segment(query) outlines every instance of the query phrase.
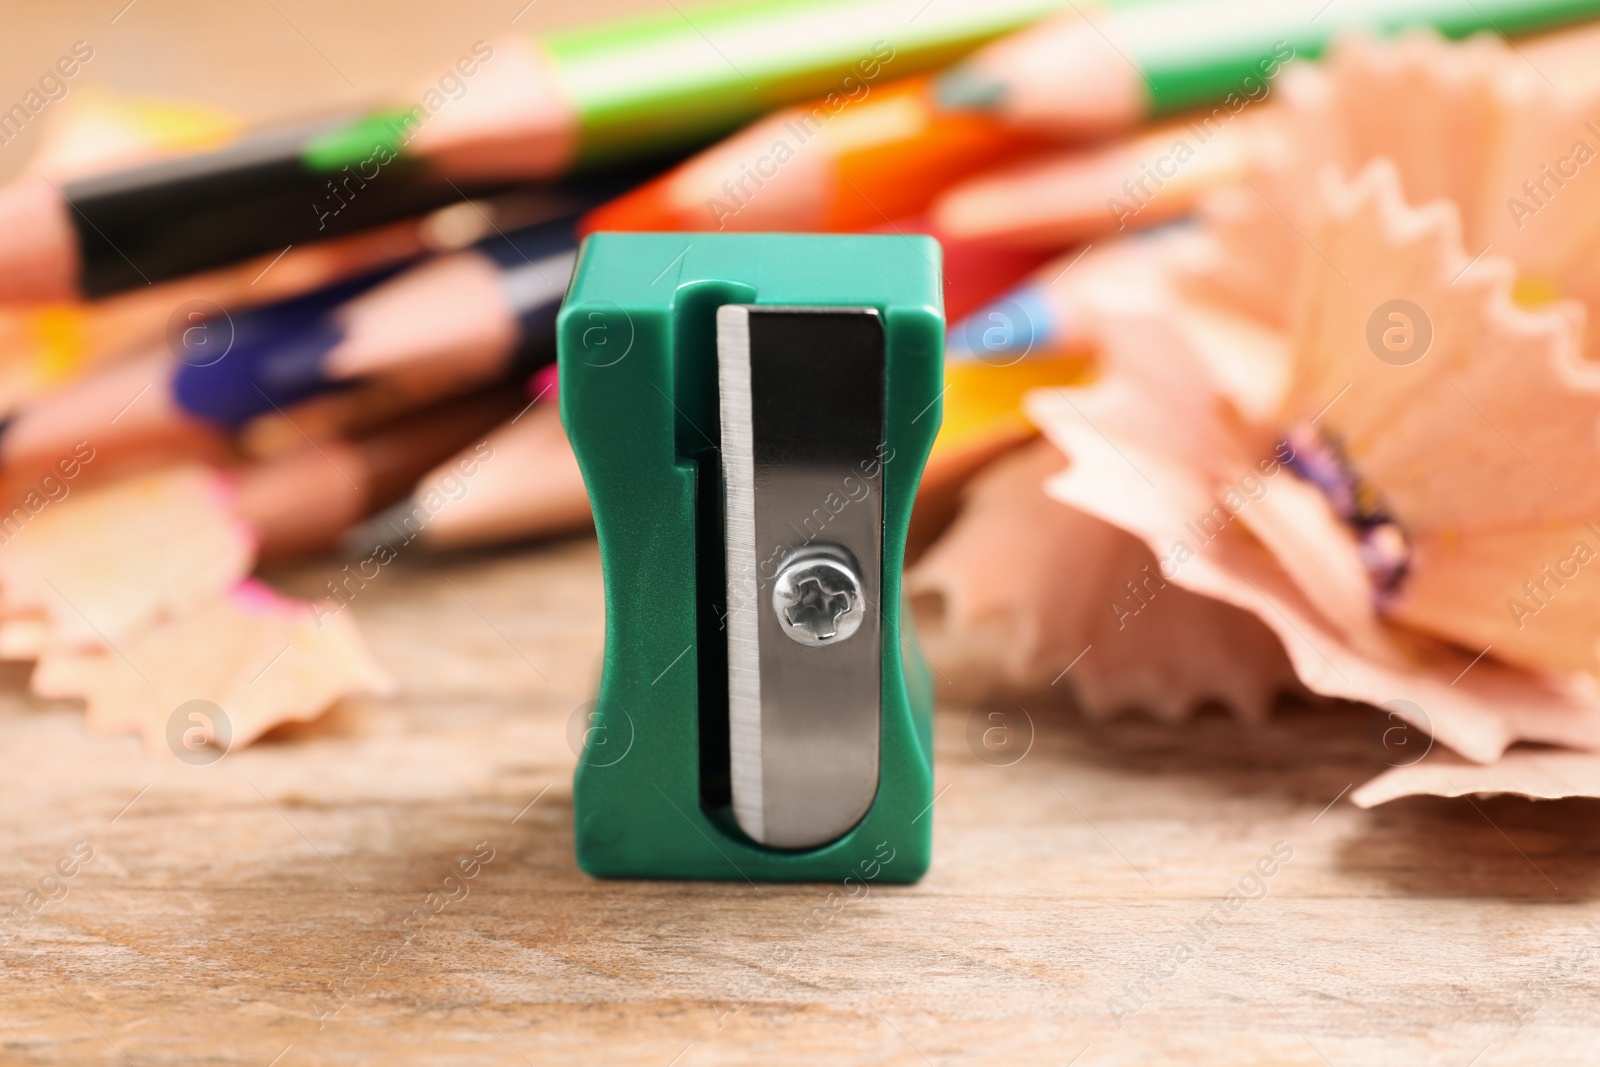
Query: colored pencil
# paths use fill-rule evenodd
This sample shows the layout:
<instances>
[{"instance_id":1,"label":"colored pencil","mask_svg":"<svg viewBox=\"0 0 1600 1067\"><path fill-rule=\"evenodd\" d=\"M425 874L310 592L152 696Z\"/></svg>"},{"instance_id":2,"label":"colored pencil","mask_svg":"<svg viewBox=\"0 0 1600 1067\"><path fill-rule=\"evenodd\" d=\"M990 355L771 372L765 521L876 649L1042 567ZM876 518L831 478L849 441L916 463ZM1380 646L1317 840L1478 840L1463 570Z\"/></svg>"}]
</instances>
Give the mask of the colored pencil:
<instances>
[{"instance_id":1,"label":"colored pencil","mask_svg":"<svg viewBox=\"0 0 1600 1067\"><path fill-rule=\"evenodd\" d=\"M358 436L310 441L279 457L246 465L237 474L236 511L258 534L258 558L271 561L332 550L346 530L379 509L408 494L420 476L461 449L485 438L489 431L528 403L519 388L500 387L444 401Z\"/></svg>"},{"instance_id":2,"label":"colored pencil","mask_svg":"<svg viewBox=\"0 0 1600 1067\"><path fill-rule=\"evenodd\" d=\"M915 12L906 0L745 0L532 39L523 35L492 45L479 41L448 70L408 98L381 110L253 134L223 148L58 184L41 177L17 182L0 195L0 301L43 301L102 295L365 228L519 181L547 179L576 168L669 153L710 139L773 107L822 93L846 94L877 78L906 75L949 61L975 45L1057 10L1062 0L944 0Z\"/></svg>"},{"instance_id":3,"label":"colored pencil","mask_svg":"<svg viewBox=\"0 0 1600 1067\"><path fill-rule=\"evenodd\" d=\"M580 230L857 231L921 212L942 189L961 178L1016 157L1034 142L995 120L975 114L939 114L926 78L914 78L877 88L862 83L858 99L843 98L835 110L824 100L776 112L652 181L589 213Z\"/></svg>"},{"instance_id":4,"label":"colored pencil","mask_svg":"<svg viewBox=\"0 0 1600 1067\"><path fill-rule=\"evenodd\" d=\"M534 387L539 401L488 436L485 443L465 450L422 478L410 496L351 531L343 540L346 553L365 555L379 548L395 552L413 544L438 551L547 537L588 528L592 520L583 480L560 420L549 379L538 379Z\"/></svg>"},{"instance_id":5,"label":"colored pencil","mask_svg":"<svg viewBox=\"0 0 1600 1067\"><path fill-rule=\"evenodd\" d=\"M574 261L572 222L563 220L483 241L472 248L429 260L407 271L379 271L284 302L209 319L174 332L171 345L110 368L17 413L0 432L0 467L48 463L79 439L90 439L106 452L160 451L188 444L200 449L261 416L359 381L384 380L423 402L508 376L520 377L554 359L554 317Z\"/></svg>"},{"instance_id":6,"label":"colored pencil","mask_svg":"<svg viewBox=\"0 0 1600 1067\"><path fill-rule=\"evenodd\" d=\"M1598 0L1332 0L1155 0L1149 3L1106 11L1078 9L985 48L938 79L939 98L946 107L992 114L1032 132L1060 137L1103 135L1132 127L1148 117L1216 104L1224 117L1270 95L1272 80L1288 63L1317 56L1336 35L1355 30L1390 33L1425 25L1453 38L1481 31L1520 34L1588 18L1600 12Z\"/></svg>"},{"instance_id":7,"label":"colored pencil","mask_svg":"<svg viewBox=\"0 0 1600 1067\"><path fill-rule=\"evenodd\" d=\"M1241 175L1252 150L1258 125L1252 116L1242 115L1229 126L1211 130L1194 121L1169 123L1129 140L1077 149L992 170L944 191L929 210L934 227L954 239L1024 248L1061 249L1129 229L1164 223L1187 214L1204 192Z\"/></svg>"}]
</instances>

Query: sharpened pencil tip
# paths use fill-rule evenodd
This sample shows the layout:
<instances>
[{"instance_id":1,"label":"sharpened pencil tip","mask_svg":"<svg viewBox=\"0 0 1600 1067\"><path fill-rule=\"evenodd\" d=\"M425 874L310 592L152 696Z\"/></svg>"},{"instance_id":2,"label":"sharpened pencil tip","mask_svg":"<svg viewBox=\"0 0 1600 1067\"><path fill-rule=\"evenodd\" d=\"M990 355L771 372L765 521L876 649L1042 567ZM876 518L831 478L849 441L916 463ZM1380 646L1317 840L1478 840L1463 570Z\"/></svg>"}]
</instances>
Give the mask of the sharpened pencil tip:
<instances>
[{"instance_id":1,"label":"sharpened pencil tip","mask_svg":"<svg viewBox=\"0 0 1600 1067\"><path fill-rule=\"evenodd\" d=\"M338 547L341 555L347 558L360 558L374 554L383 545L396 552L416 537L415 517L420 509L414 499L408 496L347 530L340 538Z\"/></svg>"},{"instance_id":2,"label":"sharpened pencil tip","mask_svg":"<svg viewBox=\"0 0 1600 1067\"><path fill-rule=\"evenodd\" d=\"M966 67L958 67L950 70L939 77L935 83L935 97L939 105L948 110L969 110L994 111L1000 107L1008 94L1008 86L1006 82L986 72Z\"/></svg>"}]
</instances>

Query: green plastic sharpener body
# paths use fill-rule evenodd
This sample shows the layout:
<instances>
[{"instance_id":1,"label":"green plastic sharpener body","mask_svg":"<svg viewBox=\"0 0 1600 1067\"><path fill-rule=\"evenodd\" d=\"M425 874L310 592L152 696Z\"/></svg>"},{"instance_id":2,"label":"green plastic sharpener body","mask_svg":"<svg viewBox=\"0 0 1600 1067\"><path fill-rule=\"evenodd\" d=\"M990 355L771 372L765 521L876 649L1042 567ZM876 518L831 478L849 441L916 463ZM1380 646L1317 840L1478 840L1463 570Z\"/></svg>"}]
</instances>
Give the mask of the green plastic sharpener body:
<instances>
[{"instance_id":1,"label":"green plastic sharpener body","mask_svg":"<svg viewBox=\"0 0 1600 1067\"><path fill-rule=\"evenodd\" d=\"M902 618L901 569L915 490L940 422L944 334L939 245L927 237L692 233L600 233L585 240L558 324L561 412L592 503L604 574L607 635L598 698L587 716L574 789L576 851L581 868L594 876L907 884L923 876L930 861L933 793L931 684ZM804 640L764 637L763 656L789 657L783 670L761 660L761 684L787 690L800 716L800 778L868 760L876 741L876 779L866 778L861 809L833 804L855 822L825 842L790 848L760 843L782 838L782 810L752 828L747 771L749 744L730 728L730 658L749 664L728 636L761 611L762 634L774 632L773 610L795 628L764 585L746 607L730 578L735 482L758 498L795 469L786 433L823 458L802 470L803 477L839 476L851 489L818 506L817 525L872 524L849 559L862 570L860 594L870 613L856 650L877 648L877 735L848 734L835 748L817 744L816 723L839 713L828 686L849 684L829 670L806 671ZM736 307L755 410L754 478L726 465L736 446L722 417L728 390L729 305ZM795 553L823 551L810 524L792 523ZM764 727L769 748L785 735L776 718ZM866 372L852 354L864 344L872 357ZM785 798L775 774L768 807ZM827 807L830 797L800 795L800 801ZM882 436L857 462L858 444Z\"/></svg>"}]
</instances>

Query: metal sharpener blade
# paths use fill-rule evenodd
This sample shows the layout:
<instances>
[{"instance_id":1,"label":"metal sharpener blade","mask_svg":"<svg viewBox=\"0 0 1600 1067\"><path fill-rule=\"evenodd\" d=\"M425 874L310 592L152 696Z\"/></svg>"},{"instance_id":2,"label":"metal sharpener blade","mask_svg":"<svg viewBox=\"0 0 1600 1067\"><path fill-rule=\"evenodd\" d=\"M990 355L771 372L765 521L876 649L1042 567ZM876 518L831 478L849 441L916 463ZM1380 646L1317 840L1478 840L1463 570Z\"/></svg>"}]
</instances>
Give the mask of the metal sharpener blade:
<instances>
[{"instance_id":1,"label":"metal sharpener blade","mask_svg":"<svg viewBox=\"0 0 1600 1067\"><path fill-rule=\"evenodd\" d=\"M881 597L883 521L880 461L885 434L885 333L874 308L725 306L717 310L717 338L726 549L730 771L734 817L748 837L771 848L800 849L820 846L845 834L870 809L878 787L882 653Z\"/></svg>"}]
</instances>

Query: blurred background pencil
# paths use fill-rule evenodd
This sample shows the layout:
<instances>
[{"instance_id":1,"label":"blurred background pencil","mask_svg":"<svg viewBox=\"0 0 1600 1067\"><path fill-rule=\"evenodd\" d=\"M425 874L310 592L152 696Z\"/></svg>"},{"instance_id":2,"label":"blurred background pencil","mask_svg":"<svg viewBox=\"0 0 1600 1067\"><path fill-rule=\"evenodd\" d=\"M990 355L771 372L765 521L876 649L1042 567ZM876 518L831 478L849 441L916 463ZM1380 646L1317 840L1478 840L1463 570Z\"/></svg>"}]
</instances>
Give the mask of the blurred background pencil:
<instances>
[{"instance_id":1,"label":"blurred background pencil","mask_svg":"<svg viewBox=\"0 0 1600 1067\"><path fill-rule=\"evenodd\" d=\"M518 387L502 387L444 401L358 436L306 442L302 447L277 458L248 465L239 471L236 510L258 535L258 558L268 562L333 550L346 529L410 492L419 477L463 448L484 439L485 428L513 415L528 403Z\"/></svg>"},{"instance_id":2,"label":"blurred background pencil","mask_svg":"<svg viewBox=\"0 0 1600 1067\"><path fill-rule=\"evenodd\" d=\"M779 111L690 159L663 176L591 212L582 222L582 231L619 230L856 231L921 212L940 191L958 179L1016 157L1032 145L1032 139L992 119L972 114L939 114L926 78L913 78L876 89L863 81L834 108L824 100Z\"/></svg>"},{"instance_id":3,"label":"blurred background pencil","mask_svg":"<svg viewBox=\"0 0 1600 1067\"><path fill-rule=\"evenodd\" d=\"M552 374L540 374L529 385L534 400L515 417L491 433L482 444L468 448L423 476L409 496L351 531L342 540L347 554L364 555L380 544L394 551L414 543L432 550L458 549L552 536L587 528L592 522L583 480L560 420Z\"/></svg>"},{"instance_id":4,"label":"blurred background pencil","mask_svg":"<svg viewBox=\"0 0 1600 1067\"><path fill-rule=\"evenodd\" d=\"M1058 0L946 0L905 21L904 4L886 0L788 0L782 3L747 2L641 19L546 36L475 42L448 70L398 102L371 111L252 133L219 148L58 183L42 176L22 179L0 192L0 301L43 301L102 295L372 227L518 182L669 152L707 140L777 105L832 90L847 91L846 81L915 73L1059 8ZM712 40L737 49L741 65L731 65Z\"/></svg>"},{"instance_id":5,"label":"blurred background pencil","mask_svg":"<svg viewBox=\"0 0 1600 1067\"><path fill-rule=\"evenodd\" d=\"M165 347L107 369L16 414L0 433L0 466L19 467L48 460L79 439L93 437L104 453L215 450L224 436L252 419L360 380L382 379L422 402L504 377L527 373L554 360L554 316L572 269L575 239L570 221L563 220L484 240L471 249L435 258L399 274L392 269L336 284L284 302L198 322L177 332Z\"/></svg>"},{"instance_id":6,"label":"blurred background pencil","mask_svg":"<svg viewBox=\"0 0 1600 1067\"><path fill-rule=\"evenodd\" d=\"M1025 155L1039 143L983 116L941 114L934 105L928 79L920 76L874 89L862 83L855 97L836 100L832 110L825 100L778 112L585 215L578 226L581 234L607 230L863 231L896 234L930 234L942 241L947 314L960 317L999 293L1039 264L1047 254L947 232L924 211L942 191L961 178Z\"/></svg>"},{"instance_id":7,"label":"blurred background pencil","mask_svg":"<svg viewBox=\"0 0 1600 1067\"><path fill-rule=\"evenodd\" d=\"M1355 30L1390 34L1414 26L1430 26L1449 37L1462 37L1487 29L1503 34L1527 33L1594 16L1600 7L1596 0L1308 0L1157 0L1114 10L1079 8L985 48L937 78L938 99L948 109L981 111L1039 135L1074 139L1122 132L1149 118L1233 98L1252 102L1266 97L1271 79L1291 60L1316 58L1335 36Z\"/></svg>"},{"instance_id":8,"label":"blurred background pencil","mask_svg":"<svg viewBox=\"0 0 1600 1067\"><path fill-rule=\"evenodd\" d=\"M1245 112L1226 127L1210 131L1189 121L1168 123L1132 139L1063 152L993 169L945 189L930 208L930 220L937 231L953 239L1029 248L1060 249L1127 229L1147 227L1187 215L1204 192L1243 174L1258 126L1257 117Z\"/></svg>"}]
</instances>

